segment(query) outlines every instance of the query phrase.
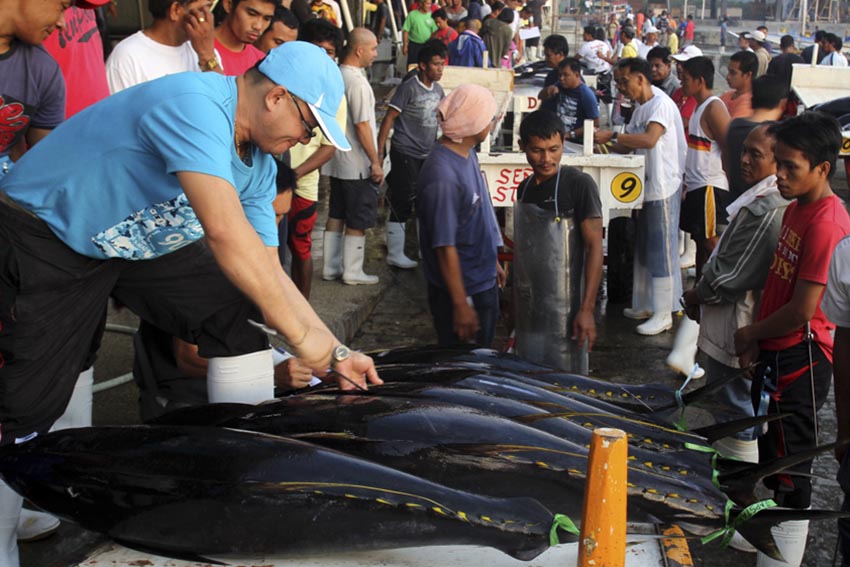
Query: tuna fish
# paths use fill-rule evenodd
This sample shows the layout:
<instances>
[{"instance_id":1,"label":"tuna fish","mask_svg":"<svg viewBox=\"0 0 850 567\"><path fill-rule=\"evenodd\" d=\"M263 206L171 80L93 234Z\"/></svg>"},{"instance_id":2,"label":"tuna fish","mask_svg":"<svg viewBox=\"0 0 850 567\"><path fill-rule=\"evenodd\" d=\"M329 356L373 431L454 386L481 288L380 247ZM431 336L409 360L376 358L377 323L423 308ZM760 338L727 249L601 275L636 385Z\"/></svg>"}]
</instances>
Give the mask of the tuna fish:
<instances>
[{"instance_id":1,"label":"tuna fish","mask_svg":"<svg viewBox=\"0 0 850 567\"><path fill-rule=\"evenodd\" d=\"M210 427L129 426L61 430L0 451L0 473L10 486L50 513L105 534L126 545L175 557L200 558L204 556L272 554L450 544L490 546L524 561L533 558L549 547L553 513L531 498L493 498L459 491L374 463L305 442L258 433Z\"/></svg>"},{"instance_id":2,"label":"tuna fish","mask_svg":"<svg viewBox=\"0 0 850 567\"><path fill-rule=\"evenodd\" d=\"M457 345L450 347L412 347L372 353L381 374L392 380L405 375L417 381L443 381L439 374L456 369L478 370L486 375L507 377L559 393L580 394L639 413L669 412L680 406L710 400L712 395L735 377L714 381L703 387L684 394L678 400L675 390L663 384L621 384L562 372L523 360L513 355L470 345ZM425 379L422 375L431 375L431 380Z\"/></svg>"}]
</instances>

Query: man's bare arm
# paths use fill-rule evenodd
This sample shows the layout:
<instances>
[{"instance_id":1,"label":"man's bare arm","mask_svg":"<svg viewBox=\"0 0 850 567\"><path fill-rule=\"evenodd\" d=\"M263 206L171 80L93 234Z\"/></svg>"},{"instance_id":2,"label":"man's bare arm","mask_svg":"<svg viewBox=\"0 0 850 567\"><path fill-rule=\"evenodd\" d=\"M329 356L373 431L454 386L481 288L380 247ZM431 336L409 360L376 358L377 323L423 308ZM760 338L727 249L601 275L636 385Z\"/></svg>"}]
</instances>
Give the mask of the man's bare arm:
<instances>
[{"instance_id":1,"label":"man's bare arm","mask_svg":"<svg viewBox=\"0 0 850 567\"><path fill-rule=\"evenodd\" d=\"M740 354L759 340L785 336L801 328L814 316L825 285L803 280L797 280L791 300L766 318L758 322L740 329L735 334L735 342L736 354Z\"/></svg>"},{"instance_id":2,"label":"man's bare arm","mask_svg":"<svg viewBox=\"0 0 850 567\"><path fill-rule=\"evenodd\" d=\"M467 303L467 295L463 282L460 262L456 247L452 246L446 246L435 249L439 268L453 304L453 322L455 332L461 341L473 341L480 326L476 311Z\"/></svg>"},{"instance_id":3,"label":"man's bare arm","mask_svg":"<svg viewBox=\"0 0 850 567\"><path fill-rule=\"evenodd\" d=\"M395 120L401 113L396 109L391 107L388 109L384 119L380 127L377 140L378 146L378 153L382 158L386 153L386 145L389 135Z\"/></svg>"},{"instance_id":4,"label":"man's bare arm","mask_svg":"<svg viewBox=\"0 0 850 567\"><path fill-rule=\"evenodd\" d=\"M335 147L332 145L321 145L310 157L297 167L294 169L296 180L301 178L309 173L318 169L333 158L335 151Z\"/></svg>"},{"instance_id":5,"label":"man's bare arm","mask_svg":"<svg viewBox=\"0 0 850 567\"><path fill-rule=\"evenodd\" d=\"M383 179L383 175L382 164L379 158L375 144L374 134L369 121L366 121L355 124L355 133L359 142L363 148L370 162L370 176L373 182L379 184Z\"/></svg>"},{"instance_id":6,"label":"man's bare arm","mask_svg":"<svg viewBox=\"0 0 850 567\"><path fill-rule=\"evenodd\" d=\"M603 260L602 231L603 233L602 218L587 218L581 223L580 228L585 247L585 289L580 308L573 325L573 337L581 346L586 339L588 343L588 350L592 349L596 339L596 328L594 315L597 292L602 278Z\"/></svg>"},{"instance_id":7,"label":"man's bare arm","mask_svg":"<svg viewBox=\"0 0 850 567\"><path fill-rule=\"evenodd\" d=\"M204 229L208 246L226 277L257 305L268 325L280 332L299 358L316 372L323 373L331 363L331 351L340 343L319 318L280 266L276 248L265 246L245 215L235 189L221 178L194 172L178 172L177 177ZM349 359L336 367L365 387L364 374L371 383L380 383L371 358L354 352Z\"/></svg>"}]
</instances>

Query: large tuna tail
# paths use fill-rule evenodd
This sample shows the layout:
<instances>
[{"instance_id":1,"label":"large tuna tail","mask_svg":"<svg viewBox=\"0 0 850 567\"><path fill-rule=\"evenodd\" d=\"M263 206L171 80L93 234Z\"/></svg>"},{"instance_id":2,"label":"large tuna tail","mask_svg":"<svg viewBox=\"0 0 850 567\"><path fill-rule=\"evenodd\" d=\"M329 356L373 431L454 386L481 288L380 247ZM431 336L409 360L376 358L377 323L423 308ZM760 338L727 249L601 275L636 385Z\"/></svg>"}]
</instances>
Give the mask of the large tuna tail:
<instances>
[{"instance_id":1,"label":"large tuna tail","mask_svg":"<svg viewBox=\"0 0 850 567\"><path fill-rule=\"evenodd\" d=\"M747 541L763 553L779 561L784 560L771 533L771 528L782 522L798 520L819 520L836 519L850 517L850 513L827 510L795 509L786 508L768 508L757 513L753 516L739 524L736 529ZM732 511L733 517L740 513L741 508Z\"/></svg>"}]
</instances>

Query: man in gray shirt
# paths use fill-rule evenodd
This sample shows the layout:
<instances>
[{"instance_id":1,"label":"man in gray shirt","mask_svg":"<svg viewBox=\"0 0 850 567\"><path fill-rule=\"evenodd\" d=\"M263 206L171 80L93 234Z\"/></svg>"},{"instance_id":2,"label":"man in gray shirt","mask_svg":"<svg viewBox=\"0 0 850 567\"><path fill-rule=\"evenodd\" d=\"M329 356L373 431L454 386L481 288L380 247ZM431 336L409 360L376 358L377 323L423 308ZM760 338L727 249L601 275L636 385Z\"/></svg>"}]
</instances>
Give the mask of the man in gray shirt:
<instances>
[{"instance_id":1,"label":"man in gray shirt","mask_svg":"<svg viewBox=\"0 0 850 567\"><path fill-rule=\"evenodd\" d=\"M662 90L670 97L680 86L680 81L672 72L671 52L669 48L661 46L655 46L647 53L647 60L651 66L651 74L652 84Z\"/></svg>"},{"instance_id":2,"label":"man in gray shirt","mask_svg":"<svg viewBox=\"0 0 850 567\"><path fill-rule=\"evenodd\" d=\"M336 152L331 160L322 168L322 172L330 177L331 187L328 218L324 236L324 256L323 279L330 280L341 278L348 285L370 285L378 283L378 277L363 273L365 230L376 225L378 188L384 176L376 142L375 96L364 70L370 66L377 55L377 40L374 34L366 28L355 28L350 34L340 69L343 78L348 112L345 135L352 148L350 152ZM343 244L343 226L346 230Z\"/></svg>"},{"instance_id":3,"label":"man in gray shirt","mask_svg":"<svg viewBox=\"0 0 850 567\"><path fill-rule=\"evenodd\" d=\"M389 103L389 107L378 136L378 149L381 156L386 155L386 143L392 128L393 132L390 154L392 167L387 179L389 185L388 198L390 209L386 232L388 253L387 261L389 265L405 269L417 267L417 262L404 255L405 225L411 213L416 192L416 180L422 165L437 138L438 123L436 114L437 106L446 95L438 82L442 77L444 65L444 55L426 44L418 53L418 74L400 85Z\"/></svg>"}]
</instances>

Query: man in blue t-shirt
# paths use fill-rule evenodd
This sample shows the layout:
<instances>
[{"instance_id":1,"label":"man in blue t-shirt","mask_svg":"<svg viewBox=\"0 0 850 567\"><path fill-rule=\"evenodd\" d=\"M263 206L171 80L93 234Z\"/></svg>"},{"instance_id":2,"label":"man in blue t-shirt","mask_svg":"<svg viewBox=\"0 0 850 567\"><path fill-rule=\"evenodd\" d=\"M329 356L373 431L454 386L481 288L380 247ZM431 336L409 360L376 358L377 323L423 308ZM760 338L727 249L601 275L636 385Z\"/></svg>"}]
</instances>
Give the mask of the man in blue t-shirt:
<instances>
[{"instance_id":1,"label":"man in blue t-shirt","mask_svg":"<svg viewBox=\"0 0 850 567\"><path fill-rule=\"evenodd\" d=\"M596 95L583 81L581 74L581 65L577 58L569 57L559 63L559 89L557 94L544 100L540 109L551 111L558 115L563 124L567 133L565 140L580 143L584 132L584 120L589 119L594 121L594 126L599 127L599 113Z\"/></svg>"},{"instance_id":2,"label":"man in blue t-shirt","mask_svg":"<svg viewBox=\"0 0 850 567\"><path fill-rule=\"evenodd\" d=\"M468 83L456 89L438 105L438 120L443 133L434 145L423 165L417 183L417 212L420 228L419 238L425 276L428 284L429 304L440 345L471 341L487 347L492 344L499 312L498 288L504 284L505 275L498 264L497 249L502 243L489 193L482 176L474 148L489 135L496 108L495 100L486 88Z\"/></svg>"},{"instance_id":3,"label":"man in blue t-shirt","mask_svg":"<svg viewBox=\"0 0 850 567\"><path fill-rule=\"evenodd\" d=\"M0 444L11 444L45 432L66 406L76 376L100 332L102 309L110 295L156 327L198 347L200 355L211 360L207 380L211 401L257 402L273 395L273 372L267 338L246 322L251 317L280 332L303 362L321 374L330 366L361 384L379 381L370 358L349 351L333 336L282 271L277 255L278 238L272 202L276 195L274 155L310 138L316 126L342 151L349 147L334 118L342 96L342 81L337 67L319 46L293 41L273 50L260 65L240 77L195 73L173 75L127 89L75 115L27 153L0 182L0 353L5 364L0 365ZM233 384L233 374L245 381Z\"/></svg>"}]
</instances>

